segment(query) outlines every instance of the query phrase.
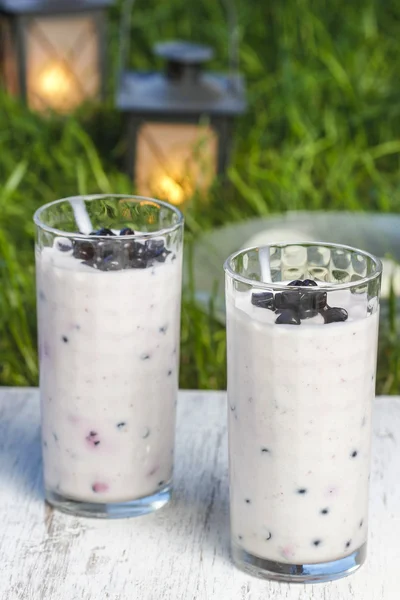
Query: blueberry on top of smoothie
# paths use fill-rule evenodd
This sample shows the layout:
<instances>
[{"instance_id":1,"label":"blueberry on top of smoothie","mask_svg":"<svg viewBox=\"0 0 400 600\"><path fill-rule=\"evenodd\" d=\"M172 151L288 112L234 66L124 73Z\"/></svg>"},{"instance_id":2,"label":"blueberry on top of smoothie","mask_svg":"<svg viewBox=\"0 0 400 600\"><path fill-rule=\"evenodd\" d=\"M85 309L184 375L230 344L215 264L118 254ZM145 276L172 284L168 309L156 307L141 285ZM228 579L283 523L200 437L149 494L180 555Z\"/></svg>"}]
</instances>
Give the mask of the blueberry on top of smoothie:
<instances>
[{"instance_id":1,"label":"blueberry on top of smoothie","mask_svg":"<svg viewBox=\"0 0 400 600\"><path fill-rule=\"evenodd\" d=\"M275 294L275 305L276 309L281 310L285 309L298 310L300 304L301 296L301 292L297 290L282 292Z\"/></svg>"},{"instance_id":2,"label":"blueberry on top of smoothie","mask_svg":"<svg viewBox=\"0 0 400 600\"><path fill-rule=\"evenodd\" d=\"M119 233L120 236L133 235L136 233L131 229L132 228L126 227L122 229L121 229Z\"/></svg>"},{"instance_id":3,"label":"blueberry on top of smoothie","mask_svg":"<svg viewBox=\"0 0 400 600\"><path fill-rule=\"evenodd\" d=\"M301 323L300 316L297 311L289 309L282 311L275 321L276 324L281 324L300 325Z\"/></svg>"},{"instance_id":4,"label":"blueberry on top of smoothie","mask_svg":"<svg viewBox=\"0 0 400 600\"><path fill-rule=\"evenodd\" d=\"M170 251L165 248L155 257L155 260L158 262L164 263L167 258L170 253L171 255L171 251Z\"/></svg>"},{"instance_id":5,"label":"blueberry on top of smoothie","mask_svg":"<svg viewBox=\"0 0 400 600\"><path fill-rule=\"evenodd\" d=\"M130 259L130 261L126 264L127 268L143 269L147 268L148 264L147 259L143 257L139 256Z\"/></svg>"},{"instance_id":6,"label":"blueberry on top of smoothie","mask_svg":"<svg viewBox=\"0 0 400 600\"><path fill-rule=\"evenodd\" d=\"M303 286L304 284L302 280L294 280L289 283L288 282L288 286L297 286L295 287Z\"/></svg>"},{"instance_id":7,"label":"blueberry on top of smoothie","mask_svg":"<svg viewBox=\"0 0 400 600\"><path fill-rule=\"evenodd\" d=\"M336 307L330 307L327 303L327 292L319 289L316 281L309 279L302 280L298 279L290 282L287 285L292 288L300 288L275 293L270 292L252 293L251 299L251 303L258 308L264 308L275 311L279 315L275 321L276 324L283 324L300 325L303 320L313 318L320 314L323 318L325 324L336 322L342 322L348 319L348 313L344 308ZM314 288L311 290L305 290L301 288Z\"/></svg>"},{"instance_id":8,"label":"blueberry on top of smoothie","mask_svg":"<svg viewBox=\"0 0 400 600\"><path fill-rule=\"evenodd\" d=\"M150 240L146 240L145 244L145 248L146 256L149 258L155 258L160 255L161 255L164 250L164 241L162 240L156 240L152 239Z\"/></svg>"},{"instance_id":9,"label":"blueberry on top of smoothie","mask_svg":"<svg viewBox=\"0 0 400 600\"><path fill-rule=\"evenodd\" d=\"M113 236L115 235L111 229L107 228L100 228L99 230L90 232L90 235L97 236Z\"/></svg>"},{"instance_id":10,"label":"blueberry on top of smoothie","mask_svg":"<svg viewBox=\"0 0 400 600\"><path fill-rule=\"evenodd\" d=\"M54 241L54 245L56 249L62 252L70 252L73 248L73 244L71 240L67 238L57 237Z\"/></svg>"},{"instance_id":11,"label":"blueberry on top of smoothie","mask_svg":"<svg viewBox=\"0 0 400 600\"><path fill-rule=\"evenodd\" d=\"M270 292L263 292L261 293L253 293L251 297L251 303L255 306L262 308L266 308L274 311L275 309L274 295Z\"/></svg>"},{"instance_id":12,"label":"blueberry on top of smoothie","mask_svg":"<svg viewBox=\"0 0 400 600\"><path fill-rule=\"evenodd\" d=\"M76 240L74 244L73 255L76 258L88 261L92 260L95 254L95 249L92 243L86 241Z\"/></svg>"},{"instance_id":13,"label":"blueberry on top of smoothie","mask_svg":"<svg viewBox=\"0 0 400 600\"><path fill-rule=\"evenodd\" d=\"M326 324L337 322L342 322L346 321L348 317L348 313L344 308L336 307L328 307L320 313L323 317Z\"/></svg>"}]
</instances>

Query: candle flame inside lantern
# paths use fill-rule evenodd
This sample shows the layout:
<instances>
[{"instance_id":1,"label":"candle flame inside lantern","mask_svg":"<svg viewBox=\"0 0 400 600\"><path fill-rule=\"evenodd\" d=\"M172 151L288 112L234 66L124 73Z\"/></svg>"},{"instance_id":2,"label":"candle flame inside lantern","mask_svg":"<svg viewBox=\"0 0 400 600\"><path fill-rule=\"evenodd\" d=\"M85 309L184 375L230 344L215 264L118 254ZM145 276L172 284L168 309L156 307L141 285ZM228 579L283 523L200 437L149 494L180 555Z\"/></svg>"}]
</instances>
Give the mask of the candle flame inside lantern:
<instances>
[{"instance_id":1,"label":"candle flame inside lantern","mask_svg":"<svg viewBox=\"0 0 400 600\"><path fill-rule=\"evenodd\" d=\"M72 85L71 78L67 70L62 63L52 63L43 69L38 78L38 90L41 97L45 99L47 103L55 108L60 108L65 107L68 103L68 98L72 90Z\"/></svg>"},{"instance_id":2,"label":"candle flame inside lantern","mask_svg":"<svg viewBox=\"0 0 400 600\"><path fill-rule=\"evenodd\" d=\"M172 177L166 174L162 174L155 183L154 187L157 196L165 198L173 204L177 205L181 205L187 200L190 195L190 190L188 190L176 180Z\"/></svg>"}]
</instances>

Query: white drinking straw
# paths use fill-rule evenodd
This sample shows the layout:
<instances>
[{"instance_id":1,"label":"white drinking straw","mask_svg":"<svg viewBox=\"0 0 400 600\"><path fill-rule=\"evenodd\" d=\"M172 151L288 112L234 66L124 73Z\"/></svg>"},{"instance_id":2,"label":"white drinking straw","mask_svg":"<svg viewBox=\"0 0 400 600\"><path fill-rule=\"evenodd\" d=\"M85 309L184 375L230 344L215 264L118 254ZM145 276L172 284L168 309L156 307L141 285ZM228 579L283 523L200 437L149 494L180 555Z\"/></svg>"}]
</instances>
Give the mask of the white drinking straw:
<instances>
[{"instance_id":1,"label":"white drinking straw","mask_svg":"<svg viewBox=\"0 0 400 600\"><path fill-rule=\"evenodd\" d=\"M79 232L86 235L90 233L93 229L90 218L86 209L85 202L83 198L80 197L70 198L70 203L72 207Z\"/></svg>"},{"instance_id":2,"label":"white drinking straw","mask_svg":"<svg viewBox=\"0 0 400 600\"><path fill-rule=\"evenodd\" d=\"M270 251L269 247L262 247L259 252L259 262L260 262L262 282L264 283L268 283L272 281L271 275L270 262Z\"/></svg>"}]
</instances>

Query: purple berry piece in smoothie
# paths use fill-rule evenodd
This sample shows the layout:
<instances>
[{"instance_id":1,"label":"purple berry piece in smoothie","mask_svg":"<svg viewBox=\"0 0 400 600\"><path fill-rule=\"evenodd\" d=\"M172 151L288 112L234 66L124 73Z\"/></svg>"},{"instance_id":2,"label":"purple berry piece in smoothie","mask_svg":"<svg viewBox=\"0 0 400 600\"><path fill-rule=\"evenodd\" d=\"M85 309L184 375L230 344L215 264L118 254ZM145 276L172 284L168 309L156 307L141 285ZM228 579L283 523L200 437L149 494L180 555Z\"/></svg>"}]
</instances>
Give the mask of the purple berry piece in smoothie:
<instances>
[{"instance_id":1,"label":"purple berry piece in smoothie","mask_svg":"<svg viewBox=\"0 0 400 600\"><path fill-rule=\"evenodd\" d=\"M149 471L147 475L150 477L154 475L158 470L159 469L159 465L154 466L150 471Z\"/></svg>"},{"instance_id":2,"label":"purple berry piece in smoothie","mask_svg":"<svg viewBox=\"0 0 400 600\"><path fill-rule=\"evenodd\" d=\"M93 431L90 431L88 435L86 436L86 440L89 446L95 447L99 445L100 444L100 440L97 438L99 437L97 432Z\"/></svg>"},{"instance_id":3,"label":"purple berry piece in smoothie","mask_svg":"<svg viewBox=\"0 0 400 600\"><path fill-rule=\"evenodd\" d=\"M92 488L93 492L98 493L104 493L108 491L109 489L109 485L103 482L94 482L96 483L92 484Z\"/></svg>"}]
</instances>

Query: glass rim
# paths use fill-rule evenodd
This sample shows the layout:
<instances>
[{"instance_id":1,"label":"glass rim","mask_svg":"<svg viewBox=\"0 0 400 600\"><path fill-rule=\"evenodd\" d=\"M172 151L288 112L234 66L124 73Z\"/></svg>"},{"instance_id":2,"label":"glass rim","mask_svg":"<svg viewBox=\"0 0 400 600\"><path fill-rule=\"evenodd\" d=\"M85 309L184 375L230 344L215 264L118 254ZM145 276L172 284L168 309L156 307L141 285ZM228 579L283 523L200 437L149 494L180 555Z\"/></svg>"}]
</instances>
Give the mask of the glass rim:
<instances>
[{"instance_id":1,"label":"glass rim","mask_svg":"<svg viewBox=\"0 0 400 600\"><path fill-rule=\"evenodd\" d=\"M322 247L330 249L337 249L350 251L372 260L375 268L373 272L368 276L362 277L356 281L335 284L326 282L324 285L318 285L319 289L325 291L334 291L350 289L368 283L381 276L383 266L381 260L377 257L370 253L348 245L335 243L298 241L299 242L279 242L250 247L242 249L231 254L225 261L223 266L225 273L235 280L257 288L276 291L286 291L288 286L282 283L270 282L263 282L248 278L234 271L231 266L231 262L238 256L247 252L253 251L257 251L268 248L283 248L293 246L307 246ZM306 286L292 286L302 289L311 289Z\"/></svg>"},{"instance_id":2,"label":"glass rim","mask_svg":"<svg viewBox=\"0 0 400 600\"><path fill-rule=\"evenodd\" d=\"M168 209L177 215L178 219L176 223L168 227L165 227L156 231L135 233L131 235L125 235L124 240L143 238L149 238L172 233L184 224L184 217L181 211L175 206L164 201L149 197L129 194L103 194L78 195L65 197L45 204L40 207L34 212L33 219L36 226L42 230L57 236L72 239L82 239L86 240L94 238L88 234L68 232L45 224L41 219L41 215L49 208L65 202L71 202L71 200L77 200L92 201L109 198L125 198L130 200L151 202ZM109 239L109 236L97 235L95 239Z\"/></svg>"}]
</instances>

